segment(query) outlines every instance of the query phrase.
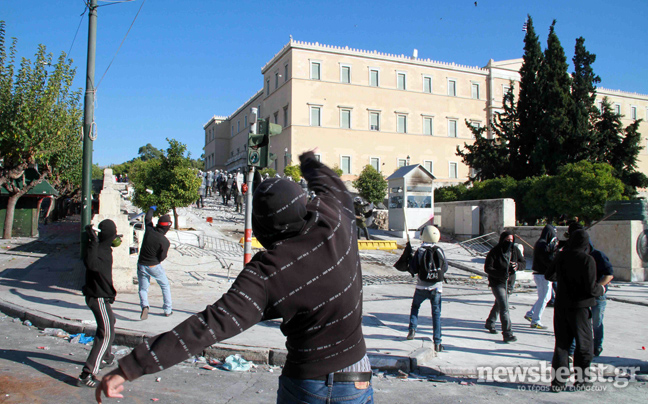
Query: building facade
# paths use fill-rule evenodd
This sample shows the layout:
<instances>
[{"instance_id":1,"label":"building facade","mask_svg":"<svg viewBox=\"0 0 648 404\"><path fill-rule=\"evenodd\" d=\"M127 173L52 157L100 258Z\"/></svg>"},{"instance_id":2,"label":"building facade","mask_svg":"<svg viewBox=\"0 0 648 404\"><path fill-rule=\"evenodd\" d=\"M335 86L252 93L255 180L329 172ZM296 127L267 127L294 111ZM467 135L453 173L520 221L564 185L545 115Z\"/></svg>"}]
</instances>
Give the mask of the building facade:
<instances>
[{"instance_id":1,"label":"building facade","mask_svg":"<svg viewBox=\"0 0 648 404\"><path fill-rule=\"evenodd\" d=\"M259 111L258 117L283 126L282 133L272 138L270 151L278 157L270 166L281 173L286 165L298 163L297 156L305 151L317 148L316 153L324 164L342 169L344 180L354 179L366 165L371 165L386 176L405 165L420 163L436 177L436 187L467 181L470 171L456 154L457 148L473 141L472 133L465 123L476 126L487 125L496 110L501 108L503 96L512 82L518 82L522 59L496 62L492 60L483 68L446 63L406 56L295 41L291 39L262 69L263 88L229 116L215 116L205 124L205 166L207 170L224 169L229 171L245 167L247 160L247 140L250 124L250 109L255 106ZM648 119L648 96L598 88L597 100L608 97L619 112L625 115L622 121L625 127L635 119ZM641 151L639 169L648 175L648 146ZM644 146L648 145L648 131L645 125L640 125Z\"/></svg>"}]
</instances>

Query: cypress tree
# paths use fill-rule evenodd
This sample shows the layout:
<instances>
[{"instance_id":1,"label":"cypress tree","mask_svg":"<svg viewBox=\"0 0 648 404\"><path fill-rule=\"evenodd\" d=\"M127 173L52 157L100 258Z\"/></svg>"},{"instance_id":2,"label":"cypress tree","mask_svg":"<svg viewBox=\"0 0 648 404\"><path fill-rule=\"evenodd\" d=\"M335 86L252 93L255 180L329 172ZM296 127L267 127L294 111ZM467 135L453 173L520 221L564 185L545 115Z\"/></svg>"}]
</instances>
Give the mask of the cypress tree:
<instances>
[{"instance_id":1,"label":"cypress tree","mask_svg":"<svg viewBox=\"0 0 648 404\"><path fill-rule=\"evenodd\" d=\"M518 152L511 156L511 164L516 167L516 174L513 178L520 179L539 174L540 168L532 166L529 157L536 147L536 140L540 131L542 113L541 86L538 74L543 61L543 56L539 39L534 30L532 18L528 15L526 26L526 34L524 40L524 49L523 62L520 72L520 83L519 100L517 106L517 113L519 125L517 137L513 139L510 147Z\"/></svg>"},{"instance_id":2,"label":"cypress tree","mask_svg":"<svg viewBox=\"0 0 648 404\"><path fill-rule=\"evenodd\" d=\"M594 74L592 66L596 59L596 55L590 53L585 49L583 37L579 37L576 41L574 56L572 60L574 67L571 90L572 96L572 105L571 118L574 135L565 142L565 149L569 154L569 161L577 161L589 158L591 154L596 159L596 144L594 130L594 125L600 114L595 104L596 96L596 86L601 80L599 76Z\"/></svg>"},{"instance_id":3,"label":"cypress tree","mask_svg":"<svg viewBox=\"0 0 648 404\"><path fill-rule=\"evenodd\" d=\"M537 133L537 143L531 154L532 165L537 170L535 174L548 174L553 175L557 173L560 166L574 161L570 161L568 151L565 147L573 136L573 128L569 113L572 109L571 86L571 78L568 72L568 66L563 48L555 31L555 19L550 28L547 44L544 54L544 60L539 71L541 94L540 98L544 111L540 120L541 125Z\"/></svg>"}]
</instances>

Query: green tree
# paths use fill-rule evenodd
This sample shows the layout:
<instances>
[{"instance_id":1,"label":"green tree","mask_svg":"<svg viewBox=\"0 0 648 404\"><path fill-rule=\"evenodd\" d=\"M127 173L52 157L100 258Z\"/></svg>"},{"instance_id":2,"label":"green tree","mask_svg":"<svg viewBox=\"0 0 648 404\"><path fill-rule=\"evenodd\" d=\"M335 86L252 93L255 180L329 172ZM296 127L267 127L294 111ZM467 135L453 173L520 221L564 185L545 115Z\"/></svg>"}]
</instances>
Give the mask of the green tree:
<instances>
[{"instance_id":1,"label":"green tree","mask_svg":"<svg viewBox=\"0 0 648 404\"><path fill-rule=\"evenodd\" d=\"M520 179L535 175L539 172L539 167L531 160L531 156L536 146L537 136L541 131L540 125L543 112L542 99L542 88L539 76L539 71L544 59L539 39L535 32L532 19L528 15L524 43L523 63L520 72L520 83L519 100L517 104L517 121L519 125L517 136L512 139L512 143L509 148L516 152L511 154L511 165L517 169L514 178Z\"/></svg>"},{"instance_id":2,"label":"green tree","mask_svg":"<svg viewBox=\"0 0 648 404\"><path fill-rule=\"evenodd\" d=\"M104 172L103 171L98 165L99 164L94 163L92 166L92 173L91 177L93 180L96 179L103 179ZM120 175L115 173L114 172L114 171L112 172L116 175Z\"/></svg>"},{"instance_id":3,"label":"green tree","mask_svg":"<svg viewBox=\"0 0 648 404\"><path fill-rule=\"evenodd\" d=\"M577 161L570 159L570 151L565 146L569 138L574 136L569 113L572 109L571 86L571 78L568 72L568 66L563 48L555 31L555 19L551 25L544 56L543 62L538 73L538 78L540 83L541 95L539 100L544 108L541 115L540 124L535 133L536 143L530 156L531 163L534 168L533 174L538 175L546 173L551 175L556 174L559 167L566 163L573 163Z\"/></svg>"},{"instance_id":4,"label":"green tree","mask_svg":"<svg viewBox=\"0 0 648 404\"><path fill-rule=\"evenodd\" d=\"M23 58L18 69L15 65L17 39L13 39L8 54L5 47L5 22L0 20L0 158L2 162L0 169L0 186L4 185L9 192L9 196L4 227L3 238L11 238L15 206L19 198L45 179L51 179L55 186L67 186L76 181L75 176L78 172L81 123L81 112L80 105L81 91L71 92L70 88L76 71L71 66L72 62L63 52L53 65L53 54L47 54L45 46L39 45L33 64L29 59ZM22 178L26 169L33 166L38 167L39 177L26 186L20 188L15 181Z\"/></svg>"},{"instance_id":5,"label":"green tree","mask_svg":"<svg viewBox=\"0 0 648 404\"><path fill-rule=\"evenodd\" d=\"M135 189L133 203L143 210L147 210L151 206L156 205L158 208L156 212L161 215L172 209L174 216L174 228L178 229L177 207L185 207L196 201L199 197L198 190L202 181L196 176L196 170L191 167L190 153L186 153L186 146L174 139L167 139L169 147L161 158L137 162L132 168L132 173L130 177ZM146 191L148 189L153 190L152 194Z\"/></svg>"},{"instance_id":6,"label":"green tree","mask_svg":"<svg viewBox=\"0 0 648 404\"><path fill-rule=\"evenodd\" d=\"M147 143L146 145L139 148L138 151L139 158L143 161L147 161L149 160L161 158L164 154L163 150L155 148L151 143Z\"/></svg>"},{"instance_id":7,"label":"green tree","mask_svg":"<svg viewBox=\"0 0 648 404\"><path fill-rule=\"evenodd\" d=\"M588 223L603 216L605 202L611 200L621 200L624 188L623 183L613 175L614 169L611 165L604 163L592 163L584 160L573 164L568 164L560 168L557 176L546 193L552 207L556 212L581 219Z\"/></svg>"},{"instance_id":8,"label":"green tree","mask_svg":"<svg viewBox=\"0 0 648 404\"><path fill-rule=\"evenodd\" d=\"M596 56L585 49L583 37L579 37L576 41L574 56L572 60L574 68L571 87L572 107L570 119L573 131L573 135L566 140L564 147L570 154L570 159L574 161L589 159L593 152L593 147L596 143L594 125L599 116L599 112L595 105L596 95L596 85L602 80L593 71L592 64L596 61Z\"/></svg>"},{"instance_id":9,"label":"green tree","mask_svg":"<svg viewBox=\"0 0 648 404\"><path fill-rule=\"evenodd\" d=\"M466 119L466 125L472 132L475 139L472 144L464 143L464 151L457 147L456 155L462 158L463 162L469 166L475 168L475 176L469 179L473 181L478 180L485 180L507 175L515 175L516 171L511 162L520 152L511 148L518 145L516 141L517 118L513 83L503 98L503 111L495 111L495 117L490 126L495 136L490 139L486 137L486 127L475 127Z\"/></svg>"},{"instance_id":10,"label":"green tree","mask_svg":"<svg viewBox=\"0 0 648 404\"><path fill-rule=\"evenodd\" d=\"M371 165L366 165L361 172L357 179L353 182L353 186L359 191L359 195L364 199L375 204L382 203L386 197L388 185L388 181Z\"/></svg>"},{"instance_id":11,"label":"green tree","mask_svg":"<svg viewBox=\"0 0 648 404\"><path fill-rule=\"evenodd\" d=\"M458 184L458 185L436 188L434 191L434 202L450 202L462 200L466 200L465 196L467 193L468 189L465 184Z\"/></svg>"},{"instance_id":12,"label":"green tree","mask_svg":"<svg viewBox=\"0 0 648 404\"><path fill-rule=\"evenodd\" d=\"M300 167L297 165L287 165L284 169L284 175L293 179L293 181L298 182L302 176L301 173Z\"/></svg>"},{"instance_id":13,"label":"green tree","mask_svg":"<svg viewBox=\"0 0 648 404\"><path fill-rule=\"evenodd\" d=\"M272 178L273 177L277 174L277 171L272 168L268 167L262 168L264 169L259 170L259 173L262 177L268 174L268 177Z\"/></svg>"},{"instance_id":14,"label":"green tree","mask_svg":"<svg viewBox=\"0 0 648 404\"><path fill-rule=\"evenodd\" d=\"M336 173L338 176L342 176L343 174L343 170L337 165L335 165L332 169L332 171Z\"/></svg>"}]
</instances>

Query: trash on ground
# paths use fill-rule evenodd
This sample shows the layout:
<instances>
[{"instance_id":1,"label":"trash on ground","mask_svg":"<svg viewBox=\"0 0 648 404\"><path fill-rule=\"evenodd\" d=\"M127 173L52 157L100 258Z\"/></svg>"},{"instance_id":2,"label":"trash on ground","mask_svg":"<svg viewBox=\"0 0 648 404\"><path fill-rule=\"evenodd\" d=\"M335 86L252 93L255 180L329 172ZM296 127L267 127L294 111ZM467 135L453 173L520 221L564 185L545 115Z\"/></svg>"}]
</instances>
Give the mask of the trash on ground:
<instances>
[{"instance_id":1,"label":"trash on ground","mask_svg":"<svg viewBox=\"0 0 648 404\"><path fill-rule=\"evenodd\" d=\"M408 378L408 374L399 369L398 372L397 378L402 379L406 379Z\"/></svg>"},{"instance_id":2,"label":"trash on ground","mask_svg":"<svg viewBox=\"0 0 648 404\"><path fill-rule=\"evenodd\" d=\"M156 382L160 382L161 381L161 377L157 377L156 380Z\"/></svg>"},{"instance_id":3,"label":"trash on ground","mask_svg":"<svg viewBox=\"0 0 648 404\"><path fill-rule=\"evenodd\" d=\"M207 362L211 365L214 366L218 366L222 365L222 362L216 359L211 359Z\"/></svg>"},{"instance_id":4,"label":"trash on ground","mask_svg":"<svg viewBox=\"0 0 648 404\"><path fill-rule=\"evenodd\" d=\"M482 276L476 275L472 275L474 276L470 276L470 279L473 279L478 280L483 279Z\"/></svg>"},{"instance_id":5,"label":"trash on ground","mask_svg":"<svg viewBox=\"0 0 648 404\"><path fill-rule=\"evenodd\" d=\"M36 348L38 349L45 350L49 350L49 347L44 346L40 346Z\"/></svg>"},{"instance_id":6,"label":"trash on ground","mask_svg":"<svg viewBox=\"0 0 648 404\"><path fill-rule=\"evenodd\" d=\"M151 398L151 401L156 402L160 400L157 398Z\"/></svg>"},{"instance_id":7,"label":"trash on ground","mask_svg":"<svg viewBox=\"0 0 648 404\"><path fill-rule=\"evenodd\" d=\"M458 384L466 386L472 386L476 384L472 382L471 382L462 381Z\"/></svg>"},{"instance_id":8,"label":"trash on ground","mask_svg":"<svg viewBox=\"0 0 648 404\"><path fill-rule=\"evenodd\" d=\"M211 371L216 370L216 367L214 367L210 365L205 365L201 367L203 368L202 369L210 370Z\"/></svg>"},{"instance_id":9,"label":"trash on ground","mask_svg":"<svg viewBox=\"0 0 648 404\"><path fill-rule=\"evenodd\" d=\"M222 366L223 369L230 371L247 371L253 366L253 362L244 360L240 355L236 354L237 355L231 355L226 358L225 362Z\"/></svg>"},{"instance_id":10,"label":"trash on ground","mask_svg":"<svg viewBox=\"0 0 648 404\"><path fill-rule=\"evenodd\" d=\"M65 338L69 337L69 333L59 328L45 328L42 332L44 335L53 336L61 338Z\"/></svg>"},{"instance_id":11,"label":"trash on ground","mask_svg":"<svg viewBox=\"0 0 648 404\"><path fill-rule=\"evenodd\" d=\"M32 325L31 321L27 320L26 319L23 323L23 325L28 326L32 326Z\"/></svg>"},{"instance_id":12,"label":"trash on ground","mask_svg":"<svg viewBox=\"0 0 648 404\"><path fill-rule=\"evenodd\" d=\"M129 353L130 351L131 350L124 348L126 349L117 350L119 351L115 352L115 355L125 355Z\"/></svg>"},{"instance_id":13,"label":"trash on ground","mask_svg":"<svg viewBox=\"0 0 648 404\"><path fill-rule=\"evenodd\" d=\"M73 334L69 336L70 338L70 342L72 343L76 343L87 344L93 341L94 337L90 336L86 336L83 332L78 334Z\"/></svg>"}]
</instances>

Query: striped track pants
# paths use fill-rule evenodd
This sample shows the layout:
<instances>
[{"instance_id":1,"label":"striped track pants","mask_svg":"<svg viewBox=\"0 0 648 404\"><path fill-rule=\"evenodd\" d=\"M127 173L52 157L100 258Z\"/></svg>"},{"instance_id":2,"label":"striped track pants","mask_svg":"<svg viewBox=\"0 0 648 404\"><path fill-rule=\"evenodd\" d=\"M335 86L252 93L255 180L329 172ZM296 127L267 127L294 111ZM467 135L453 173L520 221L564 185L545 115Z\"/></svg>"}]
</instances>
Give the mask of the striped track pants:
<instances>
[{"instance_id":1,"label":"striped track pants","mask_svg":"<svg viewBox=\"0 0 648 404\"><path fill-rule=\"evenodd\" d=\"M111 350L114 339L114 330L115 318L108 298L96 298L86 296L86 303L94 314L97 326L93 346L83 368L83 372L97 375L100 369L102 358L109 362L114 357Z\"/></svg>"}]
</instances>

